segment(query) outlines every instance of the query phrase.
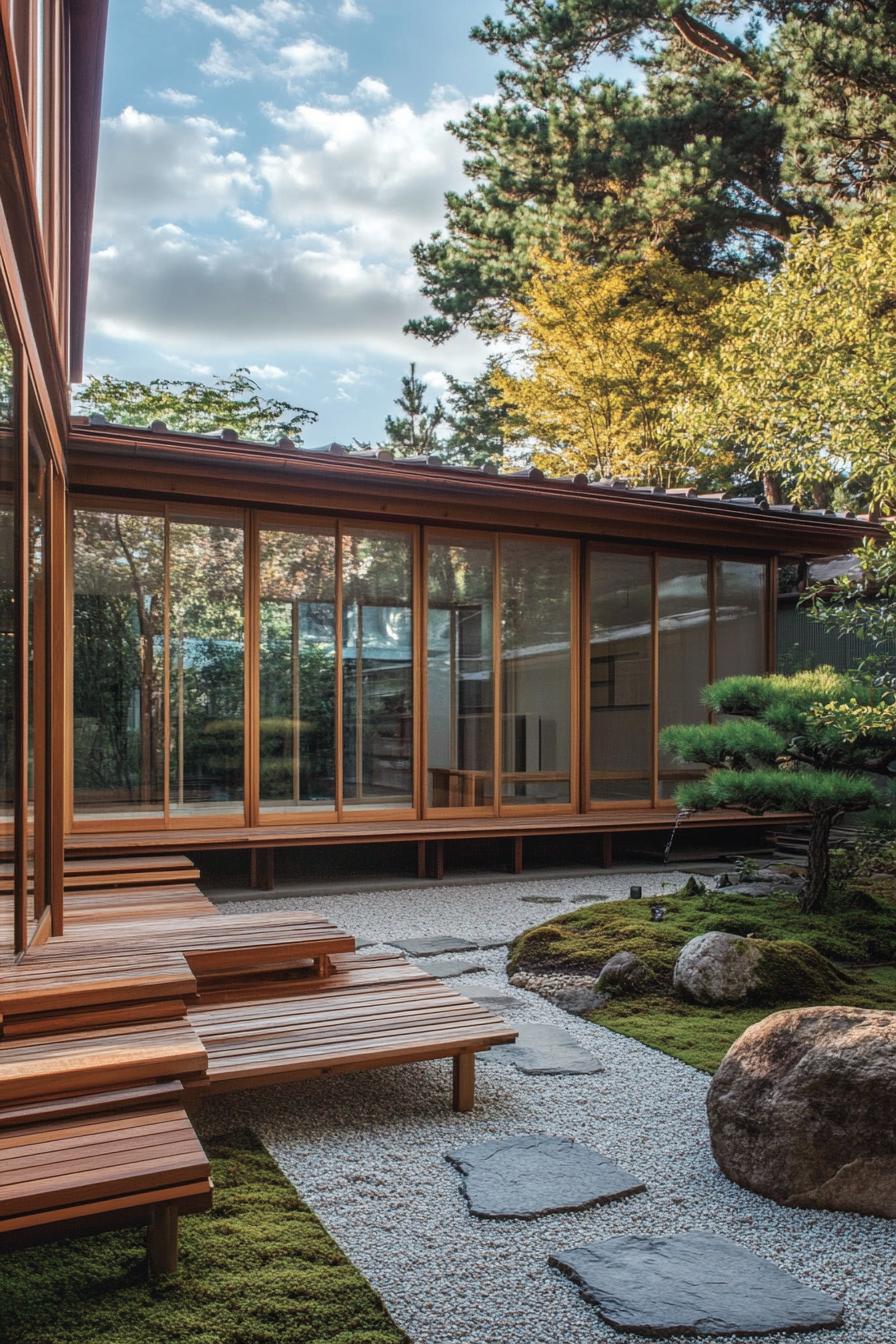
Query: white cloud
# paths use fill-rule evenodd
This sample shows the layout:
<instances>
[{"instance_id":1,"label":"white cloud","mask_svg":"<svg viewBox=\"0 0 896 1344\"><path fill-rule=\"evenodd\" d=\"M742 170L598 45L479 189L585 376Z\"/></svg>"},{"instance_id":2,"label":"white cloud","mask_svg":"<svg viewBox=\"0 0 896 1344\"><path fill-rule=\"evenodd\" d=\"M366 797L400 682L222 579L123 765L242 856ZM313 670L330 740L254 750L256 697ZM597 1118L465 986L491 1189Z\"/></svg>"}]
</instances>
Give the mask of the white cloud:
<instances>
[{"instance_id":1,"label":"white cloud","mask_svg":"<svg viewBox=\"0 0 896 1344\"><path fill-rule=\"evenodd\" d=\"M442 370L436 369L425 371L421 376L424 384L435 392L440 395L446 391L448 387L447 379L445 374Z\"/></svg>"},{"instance_id":2,"label":"white cloud","mask_svg":"<svg viewBox=\"0 0 896 1344\"><path fill-rule=\"evenodd\" d=\"M287 371L275 364L270 363L266 363L262 365L256 365L252 364L248 365L248 371L254 378L258 378L266 381L281 381L287 377Z\"/></svg>"},{"instance_id":3,"label":"white cloud","mask_svg":"<svg viewBox=\"0 0 896 1344\"><path fill-rule=\"evenodd\" d=\"M239 207L230 208L228 213L233 220L242 227L257 232L262 231L273 232L269 221L249 210Z\"/></svg>"},{"instance_id":4,"label":"white cloud","mask_svg":"<svg viewBox=\"0 0 896 1344\"><path fill-rule=\"evenodd\" d=\"M376 77L366 76L356 84L353 93L358 100L374 103L388 101L391 96L390 88L386 82Z\"/></svg>"},{"instance_id":5,"label":"white cloud","mask_svg":"<svg viewBox=\"0 0 896 1344\"><path fill-rule=\"evenodd\" d=\"M242 42L270 39L283 25L301 20L306 14L304 5L287 0L264 0L252 10L236 5L223 8L203 0L152 0L148 7L152 13L163 19L179 13L220 30Z\"/></svg>"},{"instance_id":6,"label":"white cloud","mask_svg":"<svg viewBox=\"0 0 896 1344\"><path fill-rule=\"evenodd\" d=\"M208 54L204 60L199 63L199 69L213 82L219 84L228 84L252 79L254 70L245 60L239 61L228 51L219 39L214 39Z\"/></svg>"},{"instance_id":7,"label":"white cloud","mask_svg":"<svg viewBox=\"0 0 896 1344\"><path fill-rule=\"evenodd\" d=\"M185 92L172 88L166 88L157 92L156 96L161 100L173 106L181 108L187 108L197 105L200 101L197 95Z\"/></svg>"},{"instance_id":8,"label":"white cloud","mask_svg":"<svg viewBox=\"0 0 896 1344\"><path fill-rule=\"evenodd\" d=\"M307 37L279 48L278 63L288 81L301 81L322 73L345 68L347 61L346 54L338 49L323 43L312 37Z\"/></svg>"},{"instance_id":9,"label":"white cloud","mask_svg":"<svg viewBox=\"0 0 896 1344\"><path fill-rule=\"evenodd\" d=\"M244 195L256 196L259 189L246 156L230 146L239 133L206 117L194 116L179 120L145 113L128 106L117 116L103 120L96 211L96 234L100 239L114 234L117 244L126 228L154 221L194 220L211 218L228 208L236 208Z\"/></svg>"},{"instance_id":10,"label":"white cloud","mask_svg":"<svg viewBox=\"0 0 896 1344\"><path fill-rule=\"evenodd\" d=\"M341 245L355 255L406 254L412 243L442 221L444 191L463 186L462 148L444 127L447 119L462 114L467 104L455 93L440 89L422 114L402 103L377 114L300 104L287 111L267 105L265 110L274 125L289 137L285 144L261 152L256 169L270 189L270 215L281 228L333 230Z\"/></svg>"},{"instance_id":11,"label":"white cloud","mask_svg":"<svg viewBox=\"0 0 896 1344\"><path fill-rule=\"evenodd\" d=\"M358 0L341 0L336 14L342 21L369 21L371 17L369 12L364 5L360 4Z\"/></svg>"}]
</instances>

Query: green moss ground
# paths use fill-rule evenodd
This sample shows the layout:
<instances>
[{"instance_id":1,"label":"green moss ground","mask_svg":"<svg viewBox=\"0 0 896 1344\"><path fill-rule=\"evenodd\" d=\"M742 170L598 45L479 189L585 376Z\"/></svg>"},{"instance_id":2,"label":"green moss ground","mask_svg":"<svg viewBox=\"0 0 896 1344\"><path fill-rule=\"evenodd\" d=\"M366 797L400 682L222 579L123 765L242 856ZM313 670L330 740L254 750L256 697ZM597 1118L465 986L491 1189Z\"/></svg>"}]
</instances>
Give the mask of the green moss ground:
<instances>
[{"instance_id":1,"label":"green moss ground","mask_svg":"<svg viewBox=\"0 0 896 1344\"><path fill-rule=\"evenodd\" d=\"M587 906L527 931L511 945L509 969L598 973L610 956L622 950L632 951L650 967L655 981L640 995L617 998L590 1016L593 1021L712 1073L732 1043L746 1028L777 1009L815 1003L836 1003L896 1010L896 969L891 964L865 970L861 963L892 963L896 958L896 898L890 883L863 892L823 914L804 916L791 896L748 897L727 889L672 893L655 898L668 908L662 923L651 923L649 900L617 902ZM753 935L777 943L774 972L780 989L766 993L767 1002L746 1007L704 1007L683 1002L671 992L671 976L679 949L692 937L713 930ZM803 993L788 992L788 965L800 967ZM827 968L793 943L803 944L838 964Z\"/></svg>"},{"instance_id":2,"label":"green moss ground","mask_svg":"<svg viewBox=\"0 0 896 1344\"><path fill-rule=\"evenodd\" d=\"M406 1337L391 1321L381 1301L295 1192L266 1152L251 1136L242 1135L204 1144L212 1160L215 1197L212 1213L181 1219L181 1262L178 1276L151 1287L144 1269L145 1234L139 1230L116 1232L19 1251L0 1258L0 1344L405 1344Z\"/></svg>"}]
</instances>

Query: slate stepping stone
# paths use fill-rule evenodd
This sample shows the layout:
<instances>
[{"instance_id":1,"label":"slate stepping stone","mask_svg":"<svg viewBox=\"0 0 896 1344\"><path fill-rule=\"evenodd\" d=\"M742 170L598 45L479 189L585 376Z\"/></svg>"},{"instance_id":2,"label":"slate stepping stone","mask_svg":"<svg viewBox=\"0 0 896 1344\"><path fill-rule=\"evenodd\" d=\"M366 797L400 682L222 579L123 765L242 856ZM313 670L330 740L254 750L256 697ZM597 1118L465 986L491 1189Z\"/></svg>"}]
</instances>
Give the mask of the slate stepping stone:
<instances>
[{"instance_id":1,"label":"slate stepping stone","mask_svg":"<svg viewBox=\"0 0 896 1344\"><path fill-rule=\"evenodd\" d=\"M418 964L421 969L440 979L446 979L466 974L485 971L487 969L484 965L462 959L451 960L434 958Z\"/></svg>"},{"instance_id":2,"label":"slate stepping stone","mask_svg":"<svg viewBox=\"0 0 896 1344\"><path fill-rule=\"evenodd\" d=\"M601 1318L616 1329L659 1338L688 1334L701 1337L747 1336L842 1326L844 1305L822 1291L803 1285L786 1271L725 1238L708 1232L690 1232L667 1237L619 1236L550 1256L548 1262L578 1283L585 1300L597 1306Z\"/></svg>"},{"instance_id":3,"label":"slate stepping stone","mask_svg":"<svg viewBox=\"0 0 896 1344\"><path fill-rule=\"evenodd\" d=\"M520 1000L514 996L497 992L493 993L483 992L468 995L479 1005L491 1011L499 1013L517 1010L520 1006Z\"/></svg>"},{"instance_id":4,"label":"slate stepping stone","mask_svg":"<svg viewBox=\"0 0 896 1344\"><path fill-rule=\"evenodd\" d=\"M518 934L499 934L497 935L491 935L477 940L476 945L479 950L495 949L507 946L519 936Z\"/></svg>"},{"instance_id":5,"label":"slate stepping stone","mask_svg":"<svg viewBox=\"0 0 896 1344\"><path fill-rule=\"evenodd\" d=\"M579 1045L571 1035L561 1028L551 1024L529 1023L512 1023L519 1035L515 1043L493 1047L485 1058L514 1066L523 1073L533 1075L578 1075L599 1073L605 1071L597 1058Z\"/></svg>"},{"instance_id":6,"label":"slate stepping stone","mask_svg":"<svg viewBox=\"0 0 896 1344\"><path fill-rule=\"evenodd\" d=\"M533 1218L543 1214L576 1210L642 1192L646 1187L611 1161L586 1146L566 1138L534 1135L522 1135L462 1147L445 1155L447 1160L460 1170L464 1179L463 1188L472 1214L486 1218Z\"/></svg>"},{"instance_id":7,"label":"slate stepping stone","mask_svg":"<svg viewBox=\"0 0 896 1344\"><path fill-rule=\"evenodd\" d=\"M527 903L547 905L558 904L562 903L563 898L559 896L537 895L522 895L518 899L523 902Z\"/></svg>"},{"instance_id":8,"label":"slate stepping stone","mask_svg":"<svg viewBox=\"0 0 896 1344\"><path fill-rule=\"evenodd\" d=\"M429 937L414 937L392 940L390 945L398 947L410 955L424 957L441 955L454 952L470 952L478 950L475 943L452 936L437 935Z\"/></svg>"},{"instance_id":9,"label":"slate stepping stone","mask_svg":"<svg viewBox=\"0 0 896 1344\"><path fill-rule=\"evenodd\" d=\"M380 940L376 940L358 935L356 938L356 950L360 950L379 945Z\"/></svg>"},{"instance_id":10,"label":"slate stepping stone","mask_svg":"<svg viewBox=\"0 0 896 1344\"><path fill-rule=\"evenodd\" d=\"M570 897L571 902L576 903L598 903L613 900L613 896L601 893L594 894L590 893L584 893Z\"/></svg>"}]
</instances>

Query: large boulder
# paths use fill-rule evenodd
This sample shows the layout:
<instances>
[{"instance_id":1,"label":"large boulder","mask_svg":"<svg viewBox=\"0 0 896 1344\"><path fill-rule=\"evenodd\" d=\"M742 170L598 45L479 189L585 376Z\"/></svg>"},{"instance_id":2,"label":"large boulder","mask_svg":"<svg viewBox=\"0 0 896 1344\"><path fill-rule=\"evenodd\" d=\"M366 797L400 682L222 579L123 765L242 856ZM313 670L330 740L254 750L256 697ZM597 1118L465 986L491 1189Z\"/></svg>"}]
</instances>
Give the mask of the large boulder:
<instances>
[{"instance_id":1,"label":"large boulder","mask_svg":"<svg viewBox=\"0 0 896 1344\"><path fill-rule=\"evenodd\" d=\"M847 977L810 946L796 941L777 941L748 937L729 932L711 931L693 938L681 950L674 966L673 983L676 992L686 999L705 1005L777 1003L826 996L847 981Z\"/></svg>"},{"instance_id":2,"label":"large boulder","mask_svg":"<svg viewBox=\"0 0 896 1344\"><path fill-rule=\"evenodd\" d=\"M840 1210L896 1218L896 1013L853 1007L807 1007L774 1013L745 1032L730 1049L711 1082L707 1102L712 1149L721 1170L734 1182L785 1205Z\"/></svg>"}]
</instances>

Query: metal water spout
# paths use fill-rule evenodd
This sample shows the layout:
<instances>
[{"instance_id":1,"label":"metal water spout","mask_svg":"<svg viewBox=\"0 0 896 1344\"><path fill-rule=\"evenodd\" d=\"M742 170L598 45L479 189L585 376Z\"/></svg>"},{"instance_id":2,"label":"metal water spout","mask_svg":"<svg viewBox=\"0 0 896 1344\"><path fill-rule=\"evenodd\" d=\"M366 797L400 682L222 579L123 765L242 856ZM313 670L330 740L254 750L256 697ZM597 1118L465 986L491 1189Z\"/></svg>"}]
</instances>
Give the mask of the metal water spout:
<instances>
[{"instance_id":1,"label":"metal water spout","mask_svg":"<svg viewBox=\"0 0 896 1344\"><path fill-rule=\"evenodd\" d=\"M691 814L692 809L683 808L678 811L675 818L674 824L664 851L663 862L668 863L670 854L679 828L685 818Z\"/></svg>"}]
</instances>

